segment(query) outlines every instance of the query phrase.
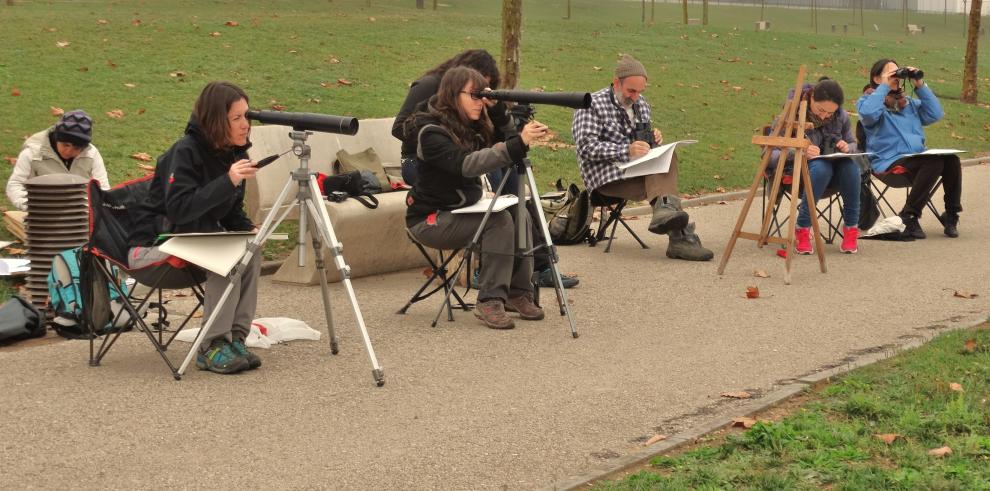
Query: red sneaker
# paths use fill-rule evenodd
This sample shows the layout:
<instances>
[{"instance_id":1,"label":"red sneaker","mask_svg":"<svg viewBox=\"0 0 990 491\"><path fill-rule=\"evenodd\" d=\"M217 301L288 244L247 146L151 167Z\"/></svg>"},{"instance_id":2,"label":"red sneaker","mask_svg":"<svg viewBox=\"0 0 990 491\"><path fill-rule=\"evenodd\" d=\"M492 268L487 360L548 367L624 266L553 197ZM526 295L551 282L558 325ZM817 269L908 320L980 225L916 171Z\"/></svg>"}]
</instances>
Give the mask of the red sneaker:
<instances>
[{"instance_id":1,"label":"red sneaker","mask_svg":"<svg viewBox=\"0 0 990 491\"><path fill-rule=\"evenodd\" d=\"M843 239L839 249L842 253L853 254L858 252L857 239L858 239L859 231L857 227L843 227Z\"/></svg>"},{"instance_id":2,"label":"red sneaker","mask_svg":"<svg viewBox=\"0 0 990 491\"><path fill-rule=\"evenodd\" d=\"M795 234L796 244L795 246L797 254L805 255L809 255L813 253L813 247L811 241L811 229L807 227L798 227Z\"/></svg>"}]
</instances>

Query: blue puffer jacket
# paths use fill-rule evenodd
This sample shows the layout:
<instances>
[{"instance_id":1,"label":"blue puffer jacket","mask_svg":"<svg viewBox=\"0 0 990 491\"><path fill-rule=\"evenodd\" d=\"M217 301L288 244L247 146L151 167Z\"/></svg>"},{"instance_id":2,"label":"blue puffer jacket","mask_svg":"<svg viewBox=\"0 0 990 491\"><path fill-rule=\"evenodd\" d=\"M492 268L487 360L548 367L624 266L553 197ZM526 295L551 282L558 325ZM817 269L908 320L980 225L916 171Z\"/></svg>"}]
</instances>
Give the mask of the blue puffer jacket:
<instances>
[{"instance_id":1,"label":"blue puffer jacket","mask_svg":"<svg viewBox=\"0 0 990 491\"><path fill-rule=\"evenodd\" d=\"M866 151L875 154L870 156L872 169L876 172L885 172L900 155L923 152L926 148L923 126L927 126L940 120L944 115L943 108L937 98L928 86L924 85L915 91L918 98L907 98L908 104L899 111L893 111L884 105L885 98L890 92L890 86L881 83L872 94L862 96L857 102L857 109L867 137Z\"/></svg>"}]
</instances>

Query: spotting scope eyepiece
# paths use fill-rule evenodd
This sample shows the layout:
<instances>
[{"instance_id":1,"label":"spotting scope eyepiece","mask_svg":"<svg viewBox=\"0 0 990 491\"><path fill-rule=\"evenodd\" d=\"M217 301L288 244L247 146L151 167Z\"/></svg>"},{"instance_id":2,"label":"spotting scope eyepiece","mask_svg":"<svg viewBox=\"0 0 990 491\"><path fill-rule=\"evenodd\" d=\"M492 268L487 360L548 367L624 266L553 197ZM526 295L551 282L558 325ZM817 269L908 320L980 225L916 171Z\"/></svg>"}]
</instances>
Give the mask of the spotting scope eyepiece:
<instances>
[{"instance_id":1,"label":"spotting scope eyepiece","mask_svg":"<svg viewBox=\"0 0 990 491\"><path fill-rule=\"evenodd\" d=\"M247 112L247 118L258 121L262 123L289 126L298 131L314 131L350 135L357 134L359 126L358 119L354 118L313 113L287 112L264 110L253 110Z\"/></svg>"},{"instance_id":2,"label":"spotting scope eyepiece","mask_svg":"<svg viewBox=\"0 0 990 491\"><path fill-rule=\"evenodd\" d=\"M590 107L591 101L591 94L586 92L584 93L570 92L541 92L510 90L482 90L475 93L477 97L487 98L493 100L514 102L522 104L548 104L573 108L578 109L586 109Z\"/></svg>"}]
</instances>

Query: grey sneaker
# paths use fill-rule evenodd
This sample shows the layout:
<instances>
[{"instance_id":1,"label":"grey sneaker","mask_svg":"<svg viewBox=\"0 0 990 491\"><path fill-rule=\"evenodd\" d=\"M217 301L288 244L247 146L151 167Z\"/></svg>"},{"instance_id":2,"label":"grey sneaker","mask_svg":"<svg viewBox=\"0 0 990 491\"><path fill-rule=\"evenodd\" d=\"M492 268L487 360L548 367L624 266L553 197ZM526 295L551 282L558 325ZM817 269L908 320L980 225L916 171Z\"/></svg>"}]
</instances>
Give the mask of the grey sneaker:
<instances>
[{"instance_id":1,"label":"grey sneaker","mask_svg":"<svg viewBox=\"0 0 990 491\"><path fill-rule=\"evenodd\" d=\"M656 234L665 234L672 230L678 230L682 229L688 225L689 217L687 213L681 210L679 197L669 195L665 195L657 198L652 206L653 210L652 218L649 227L649 231Z\"/></svg>"},{"instance_id":2,"label":"grey sneaker","mask_svg":"<svg viewBox=\"0 0 990 491\"><path fill-rule=\"evenodd\" d=\"M492 329L512 329L515 327L514 322L506 313L502 299L489 299L491 300L479 301L475 307L475 316L483 322L488 327Z\"/></svg>"},{"instance_id":3,"label":"grey sneaker","mask_svg":"<svg viewBox=\"0 0 990 491\"><path fill-rule=\"evenodd\" d=\"M682 229L678 229L668 232L669 244L666 253L667 257L674 259L678 259L694 261L708 261L714 258L714 253L701 245L700 239L695 232L695 223L691 223Z\"/></svg>"}]
</instances>

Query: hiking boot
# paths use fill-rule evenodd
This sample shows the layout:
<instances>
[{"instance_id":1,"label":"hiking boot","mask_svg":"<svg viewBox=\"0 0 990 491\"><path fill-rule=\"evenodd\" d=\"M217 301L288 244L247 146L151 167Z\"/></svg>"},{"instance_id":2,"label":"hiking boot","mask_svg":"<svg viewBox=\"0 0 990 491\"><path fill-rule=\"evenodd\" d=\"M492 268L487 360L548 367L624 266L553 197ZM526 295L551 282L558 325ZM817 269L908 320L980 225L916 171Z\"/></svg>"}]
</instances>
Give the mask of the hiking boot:
<instances>
[{"instance_id":1,"label":"hiking boot","mask_svg":"<svg viewBox=\"0 0 990 491\"><path fill-rule=\"evenodd\" d=\"M687 226L689 218L688 214L680 209L680 200L677 196L665 195L657 198L652 205L653 210L652 217L649 227L649 231L656 234L665 234L672 230L680 230Z\"/></svg>"},{"instance_id":2,"label":"hiking boot","mask_svg":"<svg viewBox=\"0 0 990 491\"><path fill-rule=\"evenodd\" d=\"M808 227L797 227L795 230L795 247L797 254L804 255L809 255L813 253L813 248L811 238L811 229Z\"/></svg>"},{"instance_id":3,"label":"hiking boot","mask_svg":"<svg viewBox=\"0 0 990 491\"><path fill-rule=\"evenodd\" d=\"M216 373L225 374L233 374L248 369L249 365L248 360L234 352L231 344L222 338L214 339L207 351L202 352L197 355L196 364L197 368L201 370L208 370Z\"/></svg>"},{"instance_id":4,"label":"hiking boot","mask_svg":"<svg viewBox=\"0 0 990 491\"><path fill-rule=\"evenodd\" d=\"M515 297L510 296L504 305L505 310L511 312L516 312L520 314L520 318L524 320L542 320L544 317L544 312L542 308L533 303L532 293L527 293L523 295Z\"/></svg>"},{"instance_id":5,"label":"hiking boot","mask_svg":"<svg viewBox=\"0 0 990 491\"><path fill-rule=\"evenodd\" d=\"M959 235L958 228L959 215L956 213L944 212L940 217L940 221L942 222L944 229L944 235L945 235L951 238L957 238Z\"/></svg>"},{"instance_id":6,"label":"hiking boot","mask_svg":"<svg viewBox=\"0 0 990 491\"><path fill-rule=\"evenodd\" d=\"M249 364L249 369L254 369L259 368L262 364L261 358L248 350L242 338L235 337L231 345L234 352L247 360Z\"/></svg>"},{"instance_id":7,"label":"hiking boot","mask_svg":"<svg viewBox=\"0 0 990 491\"><path fill-rule=\"evenodd\" d=\"M849 254L854 254L858 252L858 248L857 241L859 233L858 227L855 226L851 227L843 227L842 240L840 247L841 252Z\"/></svg>"},{"instance_id":8,"label":"hiking boot","mask_svg":"<svg viewBox=\"0 0 990 491\"><path fill-rule=\"evenodd\" d=\"M538 274L538 283L541 288L553 288L555 287L552 269L548 268ZM579 284L579 280L574 276L561 273L561 280L563 288L569 289Z\"/></svg>"},{"instance_id":9,"label":"hiking boot","mask_svg":"<svg viewBox=\"0 0 990 491\"><path fill-rule=\"evenodd\" d=\"M514 321L506 315L503 301L499 299L489 299L491 300L480 301L476 304L474 312L476 317L482 321L486 326L492 329L514 329Z\"/></svg>"},{"instance_id":10,"label":"hiking boot","mask_svg":"<svg viewBox=\"0 0 990 491\"><path fill-rule=\"evenodd\" d=\"M900 216L906 227L901 236L910 237L909 240L920 239L924 239L927 237L920 225L918 217L910 214L904 214Z\"/></svg>"},{"instance_id":11,"label":"hiking boot","mask_svg":"<svg viewBox=\"0 0 990 491\"><path fill-rule=\"evenodd\" d=\"M695 227L695 223L689 223L685 228L668 231L669 242L666 254L668 258L695 261L710 261L714 256L713 252L703 247L697 234L694 233Z\"/></svg>"}]
</instances>

